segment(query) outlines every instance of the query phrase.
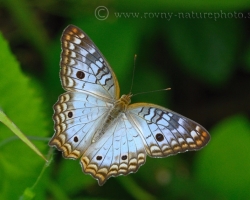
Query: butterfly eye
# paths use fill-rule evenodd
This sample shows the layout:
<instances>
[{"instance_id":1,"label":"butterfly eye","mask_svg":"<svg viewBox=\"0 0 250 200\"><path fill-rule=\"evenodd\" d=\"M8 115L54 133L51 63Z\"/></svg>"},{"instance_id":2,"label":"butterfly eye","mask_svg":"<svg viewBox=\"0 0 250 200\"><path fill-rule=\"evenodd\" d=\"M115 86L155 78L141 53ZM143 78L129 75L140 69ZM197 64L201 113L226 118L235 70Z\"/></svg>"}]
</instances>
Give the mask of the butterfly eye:
<instances>
[{"instance_id":1,"label":"butterfly eye","mask_svg":"<svg viewBox=\"0 0 250 200\"><path fill-rule=\"evenodd\" d=\"M74 138L74 142L78 142L78 137L76 135Z\"/></svg>"},{"instance_id":2,"label":"butterfly eye","mask_svg":"<svg viewBox=\"0 0 250 200\"><path fill-rule=\"evenodd\" d=\"M123 155L122 158L122 160L126 160L127 159L127 155Z\"/></svg>"},{"instance_id":3,"label":"butterfly eye","mask_svg":"<svg viewBox=\"0 0 250 200\"><path fill-rule=\"evenodd\" d=\"M156 136L157 141L161 142L161 140L162 142L164 138L162 134L161 133L157 133Z\"/></svg>"},{"instance_id":4,"label":"butterfly eye","mask_svg":"<svg viewBox=\"0 0 250 200\"><path fill-rule=\"evenodd\" d=\"M73 113L71 111L68 113L68 117L71 118L73 117Z\"/></svg>"},{"instance_id":5,"label":"butterfly eye","mask_svg":"<svg viewBox=\"0 0 250 200\"><path fill-rule=\"evenodd\" d=\"M86 76L85 75L84 72L80 71L79 70L76 74L77 78L82 79Z\"/></svg>"},{"instance_id":6,"label":"butterfly eye","mask_svg":"<svg viewBox=\"0 0 250 200\"><path fill-rule=\"evenodd\" d=\"M97 160L101 160L102 158L102 156L97 156L96 158Z\"/></svg>"}]
</instances>

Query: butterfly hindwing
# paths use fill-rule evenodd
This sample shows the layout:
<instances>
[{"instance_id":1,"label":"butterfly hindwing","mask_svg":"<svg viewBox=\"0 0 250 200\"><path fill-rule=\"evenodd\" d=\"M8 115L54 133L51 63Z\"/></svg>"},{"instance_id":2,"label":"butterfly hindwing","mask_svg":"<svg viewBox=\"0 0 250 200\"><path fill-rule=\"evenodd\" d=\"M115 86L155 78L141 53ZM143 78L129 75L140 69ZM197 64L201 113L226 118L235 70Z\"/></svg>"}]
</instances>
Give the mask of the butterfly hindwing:
<instances>
[{"instance_id":1,"label":"butterfly hindwing","mask_svg":"<svg viewBox=\"0 0 250 200\"><path fill-rule=\"evenodd\" d=\"M115 99L119 98L119 87L118 82L114 73L106 60L88 36L81 30L79 28L72 25L69 25L64 31L61 40L62 44L61 63L60 61L61 68L60 75L62 84L65 90L72 91L81 91L110 99Z\"/></svg>"},{"instance_id":2,"label":"butterfly hindwing","mask_svg":"<svg viewBox=\"0 0 250 200\"><path fill-rule=\"evenodd\" d=\"M50 145L54 145L63 152L64 157L73 158L77 158L87 149L91 142L93 135L104 119L108 113L111 106L112 105L100 99L88 94L76 92L68 92L61 95L58 100L54 107L54 113L53 117L54 121L54 128L56 132L50 142Z\"/></svg>"},{"instance_id":3,"label":"butterfly hindwing","mask_svg":"<svg viewBox=\"0 0 250 200\"><path fill-rule=\"evenodd\" d=\"M145 163L146 157L146 153L140 136L134 128L127 118L125 114L122 114L118 119L116 123L113 124L97 142L92 144L84 154L81 159L81 162L84 172L90 174L99 181L99 185L103 185L109 177L113 176L124 175L132 172L136 172L141 165Z\"/></svg>"},{"instance_id":4,"label":"butterfly hindwing","mask_svg":"<svg viewBox=\"0 0 250 200\"><path fill-rule=\"evenodd\" d=\"M152 157L164 157L187 151L198 150L207 144L210 139L210 136L206 129L197 123L181 115L163 107L157 105L145 103L137 103L129 106L128 113L129 119L134 122L135 127L137 127L138 132L140 132L146 150L148 155Z\"/></svg>"}]
</instances>

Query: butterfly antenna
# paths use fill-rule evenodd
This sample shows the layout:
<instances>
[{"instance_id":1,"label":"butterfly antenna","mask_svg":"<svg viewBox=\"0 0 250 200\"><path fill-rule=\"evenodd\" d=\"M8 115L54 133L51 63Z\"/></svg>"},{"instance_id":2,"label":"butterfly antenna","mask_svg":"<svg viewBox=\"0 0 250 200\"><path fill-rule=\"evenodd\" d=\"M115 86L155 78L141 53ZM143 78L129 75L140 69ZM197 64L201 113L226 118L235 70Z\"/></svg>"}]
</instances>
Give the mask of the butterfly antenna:
<instances>
[{"instance_id":1,"label":"butterfly antenna","mask_svg":"<svg viewBox=\"0 0 250 200\"><path fill-rule=\"evenodd\" d=\"M134 65L132 77L131 86L129 94L130 93L131 94L132 89L134 80L135 70L135 64L137 56L135 53L134 60Z\"/></svg>"},{"instance_id":2,"label":"butterfly antenna","mask_svg":"<svg viewBox=\"0 0 250 200\"><path fill-rule=\"evenodd\" d=\"M141 94L151 93L155 92L164 91L171 90L171 88L166 88L164 89L155 90L151 91L147 91L134 94L133 95L133 96Z\"/></svg>"}]
</instances>

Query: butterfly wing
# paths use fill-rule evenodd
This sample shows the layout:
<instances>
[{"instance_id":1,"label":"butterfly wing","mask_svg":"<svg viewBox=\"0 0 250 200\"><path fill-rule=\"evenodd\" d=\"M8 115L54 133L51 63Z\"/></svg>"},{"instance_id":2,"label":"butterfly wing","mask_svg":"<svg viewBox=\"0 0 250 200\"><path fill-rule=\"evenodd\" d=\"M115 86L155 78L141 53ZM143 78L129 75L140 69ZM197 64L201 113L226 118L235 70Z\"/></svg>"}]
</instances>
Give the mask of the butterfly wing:
<instances>
[{"instance_id":1,"label":"butterfly wing","mask_svg":"<svg viewBox=\"0 0 250 200\"><path fill-rule=\"evenodd\" d=\"M70 24L64 31L61 38L62 49L61 56L61 63L60 61L61 69L60 74L62 85L65 90L70 91L86 92L86 93L103 97L110 99L118 99L120 94L118 82L115 75L113 71L104 57L95 45L87 35L87 34L77 27Z\"/></svg>"},{"instance_id":2,"label":"butterfly wing","mask_svg":"<svg viewBox=\"0 0 250 200\"><path fill-rule=\"evenodd\" d=\"M111 108L115 100L119 98L119 86L115 75L108 63L98 49L87 35L80 29L70 24L63 32L61 39L62 47L61 59L60 66L61 64L60 77L63 88L68 91L70 91L60 96L57 102L54 106L54 117L53 115L55 133L49 144L55 146L60 150L62 150L64 157L77 158L86 150L91 143L91 140L96 130L102 125L103 121Z\"/></svg>"},{"instance_id":3,"label":"butterfly wing","mask_svg":"<svg viewBox=\"0 0 250 200\"><path fill-rule=\"evenodd\" d=\"M146 158L146 154L143 143L140 136L137 131L134 127L129 121L123 112L116 121L105 133L97 142L92 144L87 150L82 157L81 160L82 167L84 172L90 174L98 180L99 185L103 185L109 177L113 176L124 175L132 172L136 172L141 165L145 163Z\"/></svg>"},{"instance_id":4,"label":"butterfly wing","mask_svg":"<svg viewBox=\"0 0 250 200\"><path fill-rule=\"evenodd\" d=\"M85 173L88 173L98 180L99 185L103 185L110 176L125 175L132 172L136 172L143 163L144 165L146 158L146 153L152 157L164 157L191 150L198 150L208 143L210 136L208 132L200 125L195 122L168 109L153 104L137 103L129 106L127 111L121 115L113 125L109 128L98 142L91 145L82 156L81 161L82 167Z\"/></svg>"},{"instance_id":5,"label":"butterfly wing","mask_svg":"<svg viewBox=\"0 0 250 200\"><path fill-rule=\"evenodd\" d=\"M68 92L61 95L58 100L54 107L54 114L53 116L55 133L49 144L56 147L63 152L64 157L69 158L79 158L83 153L90 145L94 134L96 130L96 127L100 127L104 119L108 113L112 104L108 103L101 99L91 95L83 93L77 92Z\"/></svg>"},{"instance_id":6,"label":"butterfly wing","mask_svg":"<svg viewBox=\"0 0 250 200\"><path fill-rule=\"evenodd\" d=\"M187 151L198 150L207 144L210 140L210 136L207 130L197 123L181 115L163 107L157 105L144 103L138 103L130 105L127 112L127 116L130 121L134 126L140 134L144 144L147 154L152 157L164 157Z\"/></svg>"},{"instance_id":7,"label":"butterfly wing","mask_svg":"<svg viewBox=\"0 0 250 200\"><path fill-rule=\"evenodd\" d=\"M55 133L50 142L50 146L55 146L63 152L64 157L73 159L81 157L81 164L84 172L90 174L99 181L99 185L103 185L109 177L136 172L141 165L145 163L146 158L146 154L153 157L163 157L190 150L198 150L208 143L210 138L209 134L202 126L191 120L165 108L156 105L143 103L134 104L130 105L126 111L117 113L117 115L110 115L111 111L114 107L114 103L119 97L119 86L115 75L111 68L98 49L86 34L82 30L70 24L64 31L61 39L62 45L60 77L63 87L67 92L61 95L54 107L54 123ZM92 140L96 132L102 136L96 140ZM108 127L104 126L108 123Z\"/></svg>"}]
</instances>

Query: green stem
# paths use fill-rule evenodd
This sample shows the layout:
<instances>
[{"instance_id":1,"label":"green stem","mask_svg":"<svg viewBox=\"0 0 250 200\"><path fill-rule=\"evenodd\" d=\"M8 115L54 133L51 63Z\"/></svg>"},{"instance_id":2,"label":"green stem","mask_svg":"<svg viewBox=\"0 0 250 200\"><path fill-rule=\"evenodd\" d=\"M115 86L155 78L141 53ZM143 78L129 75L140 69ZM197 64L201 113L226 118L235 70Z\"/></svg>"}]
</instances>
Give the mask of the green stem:
<instances>
[{"instance_id":1,"label":"green stem","mask_svg":"<svg viewBox=\"0 0 250 200\"><path fill-rule=\"evenodd\" d=\"M48 162L44 156L36 147L20 130L5 114L0 108L0 121L4 124L18 137L26 144L37 154L47 162Z\"/></svg>"}]
</instances>

